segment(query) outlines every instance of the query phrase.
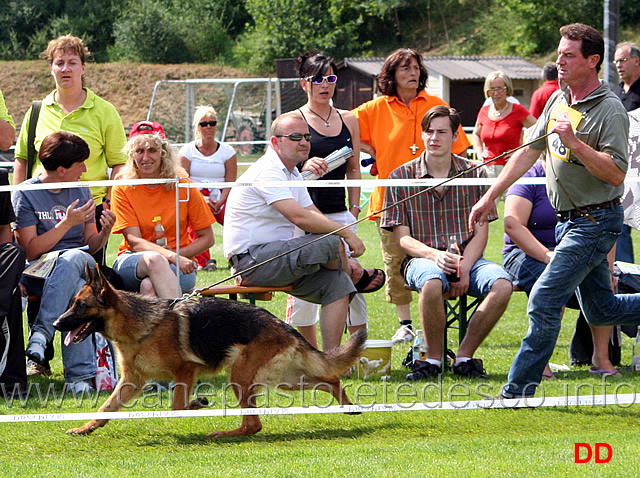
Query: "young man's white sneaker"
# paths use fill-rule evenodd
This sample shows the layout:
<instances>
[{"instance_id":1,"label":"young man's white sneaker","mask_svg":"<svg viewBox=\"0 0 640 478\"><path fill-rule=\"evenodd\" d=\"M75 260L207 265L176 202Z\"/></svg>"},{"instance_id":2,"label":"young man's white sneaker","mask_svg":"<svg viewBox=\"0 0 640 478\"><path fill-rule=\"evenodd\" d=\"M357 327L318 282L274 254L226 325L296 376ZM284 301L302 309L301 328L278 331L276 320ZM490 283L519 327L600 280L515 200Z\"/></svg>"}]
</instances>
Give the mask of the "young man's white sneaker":
<instances>
[{"instance_id":1,"label":"young man's white sneaker","mask_svg":"<svg viewBox=\"0 0 640 478\"><path fill-rule=\"evenodd\" d=\"M404 343L413 341L415 334L411 325L401 325L394 334L392 338L392 343L395 344Z\"/></svg>"}]
</instances>

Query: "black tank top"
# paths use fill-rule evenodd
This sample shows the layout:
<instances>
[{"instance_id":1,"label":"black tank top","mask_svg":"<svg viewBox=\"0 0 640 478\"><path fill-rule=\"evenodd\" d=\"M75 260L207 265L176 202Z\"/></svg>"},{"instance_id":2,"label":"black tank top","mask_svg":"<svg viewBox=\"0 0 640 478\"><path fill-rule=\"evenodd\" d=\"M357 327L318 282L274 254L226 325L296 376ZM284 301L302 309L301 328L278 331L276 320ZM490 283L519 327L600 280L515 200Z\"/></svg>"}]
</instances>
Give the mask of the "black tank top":
<instances>
[{"instance_id":1,"label":"black tank top","mask_svg":"<svg viewBox=\"0 0 640 478\"><path fill-rule=\"evenodd\" d=\"M333 152L345 146L353 148L353 144L350 132L343 120L341 115L338 113L343 126L338 136L325 136L318 132L308 124L311 135L311 147L309 157L317 157L324 158ZM308 187L308 191L314 203L319 210L325 214L332 213L342 212L347 210L345 199L346 195L346 188L331 187L323 188L318 188ZM318 180L338 180L345 179L347 168L347 162L327 174ZM299 163L298 168L302 169L303 163ZM306 123L306 117L300 111L305 121Z\"/></svg>"}]
</instances>

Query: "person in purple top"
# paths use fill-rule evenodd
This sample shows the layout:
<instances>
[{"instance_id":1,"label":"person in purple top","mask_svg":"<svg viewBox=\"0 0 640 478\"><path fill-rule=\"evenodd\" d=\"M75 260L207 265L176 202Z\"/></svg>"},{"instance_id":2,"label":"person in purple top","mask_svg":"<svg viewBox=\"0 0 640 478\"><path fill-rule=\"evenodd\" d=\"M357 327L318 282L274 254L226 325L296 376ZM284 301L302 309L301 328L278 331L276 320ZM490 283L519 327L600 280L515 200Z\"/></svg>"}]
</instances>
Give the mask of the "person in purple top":
<instances>
[{"instance_id":1,"label":"person in purple top","mask_svg":"<svg viewBox=\"0 0 640 478\"><path fill-rule=\"evenodd\" d=\"M508 191L505 199L504 220L505 229L503 253L503 266L514 278L513 284L529 294L534 284L553 256L556 243L555 234L556 214L548 198L544 184L514 184ZM602 375L620 375L611 362L608 349L612 326L590 326L594 345L590 372ZM545 177L545 162L537 162L523 177ZM543 376L550 379L553 374L547 365ZM572 297L569 305L577 308ZM585 319L581 312L578 321Z\"/></svg>"}]
</instances>

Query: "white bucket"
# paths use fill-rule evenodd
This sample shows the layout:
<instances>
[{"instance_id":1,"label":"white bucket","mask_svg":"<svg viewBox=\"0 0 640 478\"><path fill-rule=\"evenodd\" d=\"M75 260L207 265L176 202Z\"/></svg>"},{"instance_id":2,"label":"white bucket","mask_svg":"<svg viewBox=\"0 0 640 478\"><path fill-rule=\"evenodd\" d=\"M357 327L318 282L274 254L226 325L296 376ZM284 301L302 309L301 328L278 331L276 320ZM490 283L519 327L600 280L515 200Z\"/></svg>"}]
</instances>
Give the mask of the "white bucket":
<instances>
[{"instance_id":1,"label":"white bucket","mask_svg":"<svg viewBox=\"0 0 640 478\"><path fill-rule=\"evenodd\" d=\"M356 364L356 377L361 379L376 378L381 379L390 375L391 365L391 353L393 344L391 340L367 340L365 344L365 350Z\"/></svg>"}]
</instances>

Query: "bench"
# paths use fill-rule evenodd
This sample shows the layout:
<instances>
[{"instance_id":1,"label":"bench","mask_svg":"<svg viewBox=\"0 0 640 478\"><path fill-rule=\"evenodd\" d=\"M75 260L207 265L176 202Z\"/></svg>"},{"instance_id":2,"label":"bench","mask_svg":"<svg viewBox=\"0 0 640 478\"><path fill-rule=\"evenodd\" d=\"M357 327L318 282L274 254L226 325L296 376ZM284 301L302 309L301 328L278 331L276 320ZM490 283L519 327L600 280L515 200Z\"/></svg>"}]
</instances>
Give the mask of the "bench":
<instances>
[{"instance_id":1,"label":"bench","mask_svg":"<svg viewBox=\"0 0 640 478\"><path fill-rule=\"evenodd\" d=\"M255 300L260 300L267 301L271 300L274 292L290 292L294 286L272 287L246 286L230 285L218 285L205 290L201 291L201 295L206 296L227 295L231 300L248 299L251 304L255 305Z\"/></svg>"}]
</instances>

